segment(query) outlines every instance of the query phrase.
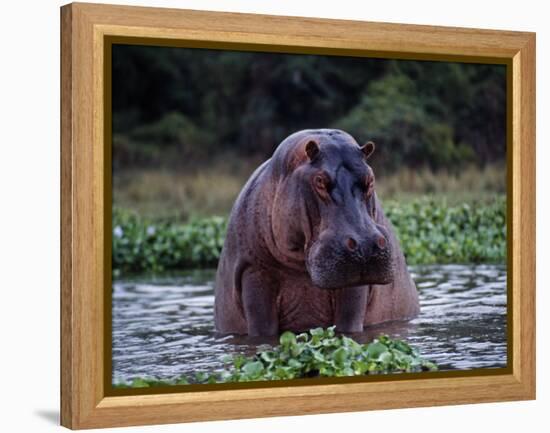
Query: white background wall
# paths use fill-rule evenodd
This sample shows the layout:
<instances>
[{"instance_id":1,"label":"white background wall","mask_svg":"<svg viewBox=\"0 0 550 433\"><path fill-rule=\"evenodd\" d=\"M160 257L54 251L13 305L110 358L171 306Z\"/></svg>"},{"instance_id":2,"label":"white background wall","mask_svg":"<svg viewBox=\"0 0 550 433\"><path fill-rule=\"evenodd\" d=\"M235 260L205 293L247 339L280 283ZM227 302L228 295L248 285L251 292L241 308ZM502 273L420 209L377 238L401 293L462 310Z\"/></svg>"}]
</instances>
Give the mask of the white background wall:
<instances>
[{"instance_id":1,"label":"white background wall","mask_svg":"<svg viewBox=\"0 0 550 433\"><path fill-rule=\"evenodd\" d=\"M55 0L7 1L1 4L0 124L0 165L2 208L0 212L0 292L1 347L0 362L0 425L3 431L53 431L58 429L59 391L59 8L62 2ZM549 116L548 85L550 52L548 18L543 1L419 1L401 0L368 2L355 0L317 1L236 0L120 1L125 4L286 15L533 31L537 31L537 100L537 168L537 204L538 358L538 401L294 417L134 428L126 431L171 432L218 432L238 429L240 433L295 431L328 432L360 429L364 431L459 432L471 431L512 432L529 430L540 431L546 423L550 401L548 385L548 366L549 288L550 277L547 273L549 232L547 216L550 206L546 184L550 181L548 131Z\"/></svg>"}]
</instances>

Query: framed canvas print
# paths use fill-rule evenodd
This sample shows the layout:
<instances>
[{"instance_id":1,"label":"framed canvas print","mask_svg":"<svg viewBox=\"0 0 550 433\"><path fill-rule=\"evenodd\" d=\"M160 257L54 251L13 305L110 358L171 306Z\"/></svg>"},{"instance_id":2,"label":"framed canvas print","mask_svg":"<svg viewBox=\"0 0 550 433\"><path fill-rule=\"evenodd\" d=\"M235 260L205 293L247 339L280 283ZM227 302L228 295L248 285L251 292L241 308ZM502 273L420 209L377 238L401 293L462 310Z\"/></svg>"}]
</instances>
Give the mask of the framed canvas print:
<instances>
[{"instance_id":1,"label":"framed canvas print","mask_svg":"<svg viewBox=\"0 0 550 433\"><path fill-rule=\"evenodd\" d=\"M72 429L528 399L535 398L535 37L532 33L72 3L61 8L61 191L62 195L61 342L61 423Z\"/></svg>"}]
</instances>

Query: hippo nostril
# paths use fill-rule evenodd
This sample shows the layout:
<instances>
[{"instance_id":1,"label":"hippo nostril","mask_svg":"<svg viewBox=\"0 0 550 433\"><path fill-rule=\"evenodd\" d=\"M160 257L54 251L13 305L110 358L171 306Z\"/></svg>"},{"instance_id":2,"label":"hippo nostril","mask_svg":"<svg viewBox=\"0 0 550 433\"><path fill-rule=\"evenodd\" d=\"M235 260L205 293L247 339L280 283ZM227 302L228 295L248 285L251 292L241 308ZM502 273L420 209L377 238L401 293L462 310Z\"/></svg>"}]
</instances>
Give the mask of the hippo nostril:
<instances>
[{"instance_id":1,"label":"hippo nostril","mask_svg":"<svg viewBox=\"0 0 550 433\"><path fill-rule=\"evenodd\" d=\"M354 251L357 247L357 241L354 239L350 237L346 240L346 246L347 246L349 250Z\"/></svg>"},{"instance_id":2,"label":"hippo nostril","mask_svg":"<svg viewBox=\"0 0 550 433\"><path fill-rule=\"evenodd\" d=\"M384 236L379 236L376 242L377 246L381 249L384 249L386 245L386 240Z\"/></svg>"}]
</instances>

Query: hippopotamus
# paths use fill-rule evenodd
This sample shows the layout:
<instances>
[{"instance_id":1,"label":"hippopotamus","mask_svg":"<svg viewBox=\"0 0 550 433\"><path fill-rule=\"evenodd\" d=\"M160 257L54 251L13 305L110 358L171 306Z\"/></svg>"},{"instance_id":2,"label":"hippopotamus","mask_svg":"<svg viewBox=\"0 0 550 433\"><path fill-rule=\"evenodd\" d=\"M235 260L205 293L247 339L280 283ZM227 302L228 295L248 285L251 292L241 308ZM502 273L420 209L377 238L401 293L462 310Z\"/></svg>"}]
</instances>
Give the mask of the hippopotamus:
<instances>
[{"instance_id":1,"label":"hippopotamus","mask_svg":"<svg viewBox=\"0 0 550 433\"><path fill-rule=\"evenodd\" d=\"M375 176L367 161L376 147L372 141L360 146L351 135L339 129L309 129L293 133L279 144L271 157L256 169L238 195L230 214L225 242L221 252L215 283L215 327L218 332L256 336L272 336L286 330L297 332L317 327L335 326L339 333L360 333L366 326L392 320L409 320L419 313L418 292L407 268L404 256L391 224L386 217L375 189Z\"/></svg>"}]
</instances>

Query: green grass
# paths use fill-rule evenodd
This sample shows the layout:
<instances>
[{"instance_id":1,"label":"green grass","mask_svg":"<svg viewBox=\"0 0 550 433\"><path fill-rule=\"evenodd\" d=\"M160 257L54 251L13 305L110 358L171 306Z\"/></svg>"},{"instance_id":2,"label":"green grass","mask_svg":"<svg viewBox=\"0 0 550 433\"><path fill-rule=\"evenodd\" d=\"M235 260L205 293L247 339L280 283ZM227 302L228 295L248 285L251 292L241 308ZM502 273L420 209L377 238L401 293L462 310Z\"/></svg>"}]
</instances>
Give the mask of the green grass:
<instances>
[{"instance_id":1,"label":"green grass","mask_svg":"<svg viewBox=\"0 0 550 433\"><path fill-rule=\"evenodd\" d=\"M234 357L228 356L222 359L227 366L223 371L210 373L199 372L192 378L181 376L168 380L161 380L154 378L136 378L128 383L119 383L114 386L121 388L149 387L163 385L219 383L295 379L318 377L338 377L409 372L430 371L438 370L436 365L420 356L417 350L401 340L394 340L384 335L366 344L360 344L351 338L335 334L334 327L318 328L296 335L288 330L279 337L279 345L271 349L260 351L250 358L239 355Z\"/></svg>"},{"instance_id":2,"label":"green grass","mask_svg":"<svg viewBox=\"0 0 550 433\"><path fill-rule=\"evenodd\" d=\"M180 170L156 169L115 170L113 177L113 202L115 206L131 210L145 217L155 219L176 219L182 221L187 221L191 219L208 217L214 215L228 215L237 196L247 179L261 162L257 160L240 160L230 155L214 157L210 166L187 167Z\"/></svg>"},{"instance_id":3,"label":"green grass","mask_svg":"<svg viewBox=\"0 0 550 433\"><path fill-rule=\"evenodd\" d=\"M470 204L450 205L443 199L423 198L403 203L394 201L384 202L384 209L386 214L394 226L407 260L408 264L461 263L500 263L506 260L506 201L504 196L497 196L490 200ZM131 211L115 208L113 212L113 267L115 277L125 273L152 272L202 267L216 267L223 244L227 222L224 217L212 217L192 220L184 224L168 221L160 221L144 218Z\"/></svg>"},{"instance_id":4,"label":"green grass","mask_svg":"<svg viewBox=\"0 0 550 433\"><path fill-rule=\"evenodd\" d=\"M385 176L383 172L376 175L376 186L378 195L385 201L398 201L402 203L408 203L424 196L429 196L439 200L444 200L450 205L458 205L464 203L480 202L484 203L490 202L495 195L502 195L506 193L506 168L504 164L492 164L482 168L471 166L464 167L456 172L441 170L434 172L427 168L415 169L404 167L393 174Z\"/></svg>"}]
</instances>

